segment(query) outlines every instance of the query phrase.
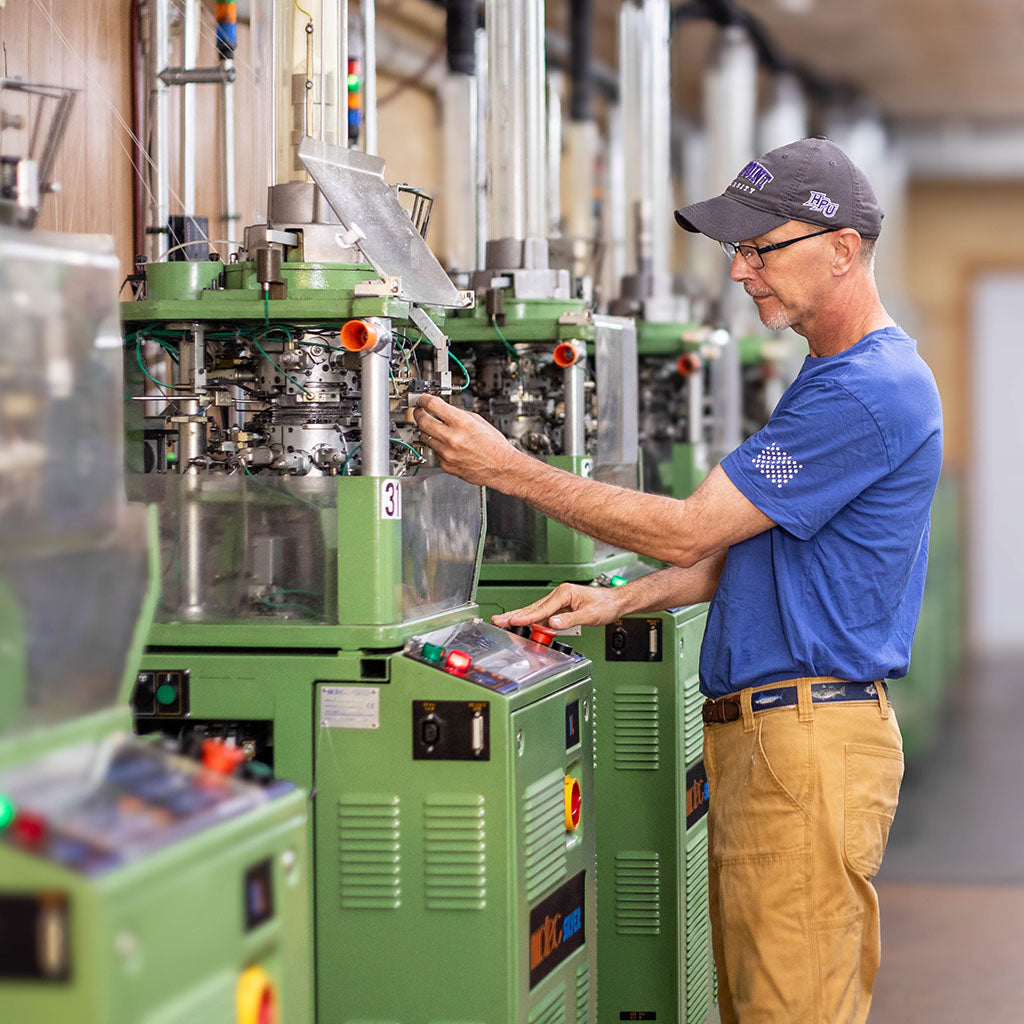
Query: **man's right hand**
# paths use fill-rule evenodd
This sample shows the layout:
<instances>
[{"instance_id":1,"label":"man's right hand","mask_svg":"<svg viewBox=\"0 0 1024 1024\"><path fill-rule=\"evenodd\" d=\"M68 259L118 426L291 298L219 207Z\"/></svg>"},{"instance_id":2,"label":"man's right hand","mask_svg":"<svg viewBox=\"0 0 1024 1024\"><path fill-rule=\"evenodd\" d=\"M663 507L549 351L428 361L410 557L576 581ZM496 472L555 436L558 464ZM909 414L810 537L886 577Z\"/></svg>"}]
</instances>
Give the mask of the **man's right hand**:
<instances>
[{"instance_id":1,"label":"man's right hand","mask_svg":"<svg viewBox=\"0 0 1024 1024\"><path fill-rule=\"evenodd\" d=\"M563 629L580 625L603 625L617 620L623 613L623 603L620 596L620 588L606 588L563 583L543 598L525 607L492 616L492 622L499 626L546 624L554 629Z\"/></svg>"}]
</instances>

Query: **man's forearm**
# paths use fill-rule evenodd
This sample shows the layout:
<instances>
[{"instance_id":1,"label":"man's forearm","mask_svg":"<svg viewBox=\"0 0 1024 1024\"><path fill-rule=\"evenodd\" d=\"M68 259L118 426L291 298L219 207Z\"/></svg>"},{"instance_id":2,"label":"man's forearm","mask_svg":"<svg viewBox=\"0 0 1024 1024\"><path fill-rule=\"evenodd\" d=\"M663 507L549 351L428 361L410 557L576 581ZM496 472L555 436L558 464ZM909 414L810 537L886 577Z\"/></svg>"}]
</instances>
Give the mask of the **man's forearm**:
<instances>
[{"instance_id":1,"label":"man's forearm","mask_svg":"<svg viewBox=\"0 0 1024 1024\"><path fill-rule=\"evenodd\" d=\"M622 614L639 614L708 601L714 594L725 561L726 551L720 551L688 567L672 566L636 580L620 588L618 594L622 603Z\"/></svg>"},{"instance_id":2,"label":"man's forearm","mask_svg":"<svg viewBox=\"0 0 1024 1024\"><path fill-rule=\"evenodd\" d=\"M592 480L585 480L525 455L520 471L501 481L497 489L520 498L543 513L570 527L604 542L676 565L692 565L704 552L699 551L698 541L687 528L687 502L682 500L640 492Z\"/></svg>"}]
</instances>

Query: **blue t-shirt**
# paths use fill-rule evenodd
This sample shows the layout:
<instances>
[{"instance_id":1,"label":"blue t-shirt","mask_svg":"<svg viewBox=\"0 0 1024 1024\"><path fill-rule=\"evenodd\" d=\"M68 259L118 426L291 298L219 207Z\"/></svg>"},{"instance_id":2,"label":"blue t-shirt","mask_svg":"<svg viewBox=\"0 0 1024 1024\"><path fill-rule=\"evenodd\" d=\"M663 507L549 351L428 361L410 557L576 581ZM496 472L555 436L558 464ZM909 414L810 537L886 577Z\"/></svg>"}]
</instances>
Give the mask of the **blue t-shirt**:
<instances>
[{"instance_id":1,"label":"blue t-shirt","mask_svg":"<svg viewBox=\"0 0 1024 1024\"><path fill-rule=\"evenodd\" d=\"M930 508L942 461L942 425L940 401L933 376L916 351L916 343L897 327L874 331L837 356L808 357L764 428L723 459L722 467L735 486L778 525L730 548L709 613L701 654L701 690L714 698L746 687L806 676L832 676L858 682L906 675L925 582Z\"/></svg>"}]
</instances>

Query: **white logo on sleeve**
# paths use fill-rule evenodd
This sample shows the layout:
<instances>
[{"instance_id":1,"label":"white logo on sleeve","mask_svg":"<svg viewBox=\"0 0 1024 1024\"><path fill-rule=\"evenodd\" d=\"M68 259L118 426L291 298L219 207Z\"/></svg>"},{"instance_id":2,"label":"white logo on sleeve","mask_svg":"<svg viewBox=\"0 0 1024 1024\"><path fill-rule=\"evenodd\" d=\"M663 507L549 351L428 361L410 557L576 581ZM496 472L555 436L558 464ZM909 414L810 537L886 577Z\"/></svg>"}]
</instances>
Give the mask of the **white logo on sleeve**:
<instances>
[{"instance_id":1,"label":"white logo on sleeve","mask_svg":"<svg viewBox=\"0 0 1024 1024\"><path fill-rule=\"evenodd\" d=\"M753 465L765 476L779 488L790 481L799 471L803 466L772 442L769 446L763 449L752 461Z\"/></svg>"}]
</instances>

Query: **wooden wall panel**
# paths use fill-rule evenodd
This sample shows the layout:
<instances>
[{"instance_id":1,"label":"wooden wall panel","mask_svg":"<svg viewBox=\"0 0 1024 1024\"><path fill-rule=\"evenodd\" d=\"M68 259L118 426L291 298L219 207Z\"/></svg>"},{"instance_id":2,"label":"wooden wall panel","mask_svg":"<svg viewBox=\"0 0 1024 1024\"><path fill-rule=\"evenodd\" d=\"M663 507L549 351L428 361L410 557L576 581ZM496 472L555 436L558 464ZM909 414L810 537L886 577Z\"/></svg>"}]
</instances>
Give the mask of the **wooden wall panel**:
<instances>
[{"instance_id":1,"label":"wooden wall panel","mask_svg":"<svg viewBox=\"0 0 1024 1024\"><path fill-rule=\"evenodd\" d=\"M131 188L128 134L120 119L129 120L129 29L127 0L89 0L85 3L65 0L8 0L0 10L0 28L8 75L80 89L57 164L56 177L63 189L59 195L46 197L39 227L64 232L106 233L113 235L123 268L131 258ZM8 131L3 134L4 153L24 153L25 141L20 132Z\"/></svg>"}]
</instances>

